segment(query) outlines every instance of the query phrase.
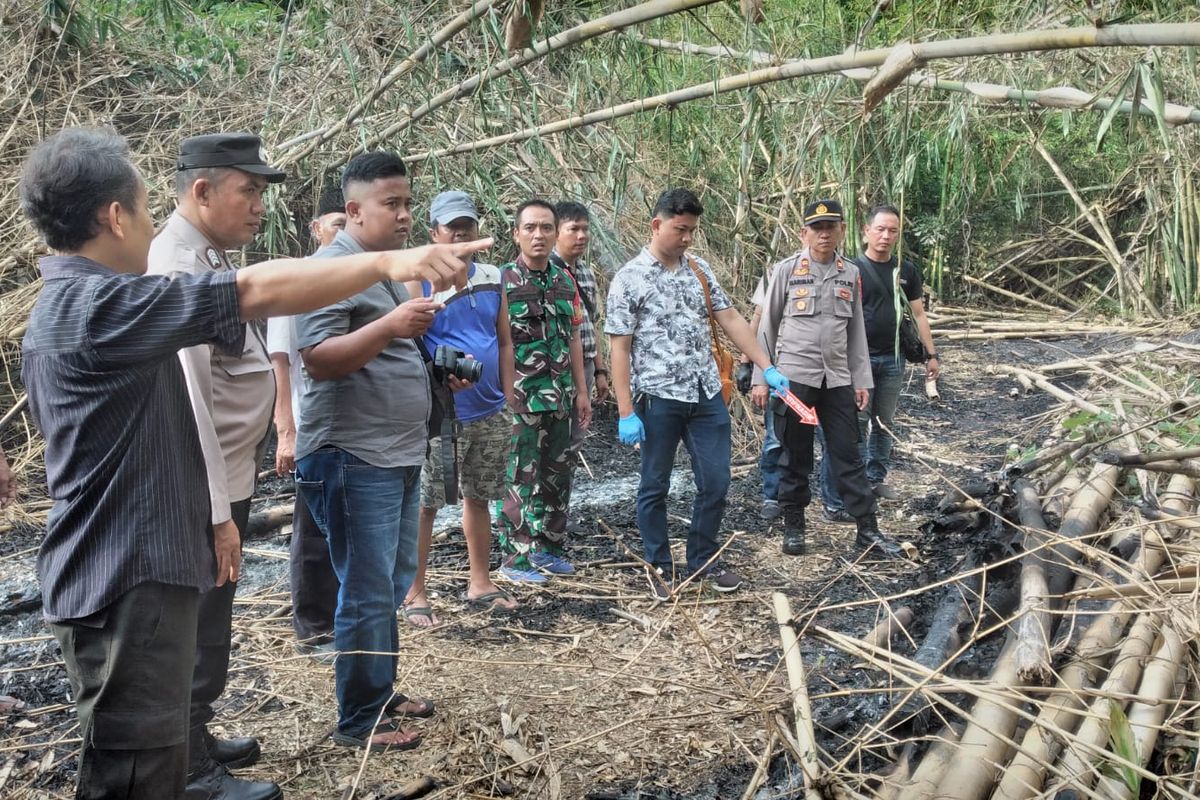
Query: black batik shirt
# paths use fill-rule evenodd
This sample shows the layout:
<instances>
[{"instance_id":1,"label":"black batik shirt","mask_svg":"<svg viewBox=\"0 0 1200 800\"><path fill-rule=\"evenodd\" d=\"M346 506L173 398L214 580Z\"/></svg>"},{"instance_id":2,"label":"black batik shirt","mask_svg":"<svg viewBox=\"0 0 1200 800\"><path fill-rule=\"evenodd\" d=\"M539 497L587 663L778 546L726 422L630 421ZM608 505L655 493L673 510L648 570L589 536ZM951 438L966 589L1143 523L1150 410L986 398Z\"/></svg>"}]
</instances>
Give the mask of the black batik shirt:
<instances>
[{"instance_id":1,"label":"black batik shirt","mask_svg":"<svg viewBox=\"0 0 1200 800\"><path fill-rule=\"evenodd\" d=\"M32 312L23 343L23 378L33 419L46 442L45 465L52 506L37 563L45 615L51 622L92 617L141 582L158 582L207 590L213 585L214 563L206 471L177 350L207 342L234 354L242 351L245 327L240 321L234 272L178 277L122 275L80 255L42 258L44 286Z\"/></svg>"}]
</instances>

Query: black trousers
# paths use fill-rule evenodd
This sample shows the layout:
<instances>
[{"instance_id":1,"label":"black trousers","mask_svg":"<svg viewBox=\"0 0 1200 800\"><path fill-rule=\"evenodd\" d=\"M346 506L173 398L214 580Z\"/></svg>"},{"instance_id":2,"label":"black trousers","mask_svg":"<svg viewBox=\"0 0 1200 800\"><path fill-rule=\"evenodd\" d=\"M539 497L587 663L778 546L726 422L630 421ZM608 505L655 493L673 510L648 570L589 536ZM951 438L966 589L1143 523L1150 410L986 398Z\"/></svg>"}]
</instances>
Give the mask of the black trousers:
<instances>
[{"instance_id":1,"label":"black trousers","mask_svg":"<svg viewBox=\"0 0 1200 800\"><path fill-rule=\"evenodd\" d=\"M190 723L194 735L214 717L212 705L225 691L231 643L231 622L236 583L228 581L223 585L200 595L196 633L195 665L192 677ZM231 515L243 544L248 522L251 502L248 498L231 503Z\"/></svg>"},{"instance_id":2,"label":"black trousers","mask_svg":"<svg viewBox=\"0 0 1200 800\"><path fill-rule=\"evenodd\" d=\"M191 674L194 662L198 592L193 588L151 582L137 585L103 611L101 625L62 622L49 624L62 650L82 732L76 797L82 800L174 800L184 796L187 773L188 713Z\"/></svg>"},{"instance_id":3,"label":"black trousers","mask_svg":"<svg viewBox=\"0 0 1200 800\"><path fill-rule=\"evenodd\" d=\"M838 490L848 513L857 518L876 510L875 499L866 476L859 449L860 433L853 387L813 387L793 382L791 390L799 399L815 409L822 427ZM797 416L778 398L772 397L770 408L774 416L775 432L783 447L779 463L781 472L778 497L786 521L796 521L811 502L810 477L814 461L813 455L814 427L800 422Z\"/></svg>"},{"instance_id":4,"label":"black trousers","mask_svg":"<svg viewBox=\"0 0 1200 800\"><path fill-rule=\"evenodd\" d=\"M293 609L293 626L297 640L311 644L324 644L333 640L335 614L340 583L333 569L327 539L313 519L307 505L297 492L293 516L293 530L289 550L290 584Z\"/></svg>"}]
</instances>

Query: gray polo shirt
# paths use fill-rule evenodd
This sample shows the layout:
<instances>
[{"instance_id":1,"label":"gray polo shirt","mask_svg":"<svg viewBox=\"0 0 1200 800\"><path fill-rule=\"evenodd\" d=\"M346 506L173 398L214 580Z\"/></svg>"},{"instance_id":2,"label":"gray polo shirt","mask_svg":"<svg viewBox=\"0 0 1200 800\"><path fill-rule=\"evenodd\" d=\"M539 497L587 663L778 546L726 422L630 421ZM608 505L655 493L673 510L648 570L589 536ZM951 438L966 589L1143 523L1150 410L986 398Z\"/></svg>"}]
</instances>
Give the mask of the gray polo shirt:
<instances>
[{"instance_id":1,"label":"gray polo shirt","mask_svg":"<svg viewBox=\"0 0 1200 800\"><path fill-rule=\"evenodd\" d=\"M362 368L338 380L306 380L301 404L304 410L304 423L297 435L296 458L300 459L322 447L334 446L378 467L421 466L425 460L430 397L428 377L420 351L413 339L396 338ZM384 316L410 297L402 283L385 280L346 300L296 316L297 347L301 352L330 338L351 333ZM333 242L317 251L311 258L332 258L366 251L350 234L340 230Z\"/></svg>"}]
</instances>

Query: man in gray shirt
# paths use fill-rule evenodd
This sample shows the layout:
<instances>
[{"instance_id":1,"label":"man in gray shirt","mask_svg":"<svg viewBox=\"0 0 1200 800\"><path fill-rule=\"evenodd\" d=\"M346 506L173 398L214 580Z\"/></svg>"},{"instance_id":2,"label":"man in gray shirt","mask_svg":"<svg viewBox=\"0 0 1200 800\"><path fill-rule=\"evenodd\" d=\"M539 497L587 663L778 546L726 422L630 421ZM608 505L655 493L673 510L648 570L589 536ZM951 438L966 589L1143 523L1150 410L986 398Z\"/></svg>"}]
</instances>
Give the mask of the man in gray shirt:
<instances>
[{"instance_id":1,"label":"man in gray shirt","mask_svg":"<svg viewBox=\"0 0 1200 800\"><path fill-rule=\"evenodd\" d=\"M329 542L331 561L341 585L335 617L335 675L339 714L335 743L378 750L409 749L420 744L420 735L400 729L392 717L431 715L433 703L394 693L398 644L397 616L417 568L419 479L426 452L430 389L424 362L415 338L425 334L441 304L429 298L411 298L402 283L381 281L355 296L297 318L297 342L309 379L301 400L305 417L296 445L297 487ZM403 161L391 153L375 152L356 156L341 177L348 224L314 259L404 247L410 230L412 196Z\"/></svg>"},{"instance_id":2,"label":"man in gray shirt","mask_svg":"<svg viewBox=\"0 0 1200 800\"><path fill-rule=\"evenodd\" d=\"M875 547L889 555L899 555L901 548L878 531L875 500L858 451L859 432L856 411L865 407L873 383L863 319L859 266L838 252L846 231L841 203L828 198L810 203L804 210L805 248L774 266L770 271L758 333L763 349L773 356L800 400L814 407L821 423L841 496L858 526L856 543L864 548ZM783 446L779 499L784 519L783 553L789 555L805 554L805 509L811 501L809 478L813 464L814 426L802 423L778 396L770 399L775 431ZM767 379L756 369L752 397L759 409L768 405Z\"/></svg>"}]
</instances>

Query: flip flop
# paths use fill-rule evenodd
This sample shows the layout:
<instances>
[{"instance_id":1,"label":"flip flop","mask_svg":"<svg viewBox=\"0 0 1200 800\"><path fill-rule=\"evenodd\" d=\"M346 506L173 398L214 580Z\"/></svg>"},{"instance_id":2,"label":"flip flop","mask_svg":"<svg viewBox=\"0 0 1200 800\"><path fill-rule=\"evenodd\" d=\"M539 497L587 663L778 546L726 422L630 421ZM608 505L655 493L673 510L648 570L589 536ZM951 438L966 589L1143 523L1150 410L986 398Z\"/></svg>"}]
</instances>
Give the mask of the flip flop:
<instances>
[{"instance_id":1,"label":"flip flop","mask_svg":"<svg viewBox=\"0 0 1200 800\"><path fill-rule=\"evenodd\" d=\"M395 717L429 718L435 713L435 703L431 700L419 697L412 697L399 693L394 693L392 698L385 706L385 712L389 715ZM410 702L422 706L418 711L404 711L400 707Z\"/></svg>"},{"instance_id":2,"label":"flip flop","mask_svg":"<svg viewBox=\"0 0 1200 800\"><path fill-rule=\"evenodd\" d=\"M514 608L507 608L497 603L502 600L515 600L509 593L503 590L489 592L476 598L471 598L464 592L461 598L471 611L495 613L493 612L510 613L518 609Z\"/></svg>"},{"instance_id":3,"label":"flip flop","mask_svg":"<svg viewBox=\"0 0 1200 800\"><path fill-rule=\"evenodd\" d=\"M438 627L442 622L435 617L433 610L430 606L403 606L401 609L402 616L408 624L415 628L424 630ZM422 625L413 621L413 617L424 617L430 620L430 625Z\"/></svg>"},{"instance_id":4,"label":"flip flop","mask_svg":"<svg viewBox=\"0 0 1200 800\"><path fill-rule=\"evenodd\" d=\"M402 731L395 720L385 720L361 737L354 736L336 731L331 736L333 742L340 746L365 749L373 753L381 753L391 751L411 750L419 746L423 738L418 733ZM372 739L375 735L394 732L408 733L411 737L406 740L398 743L389 743L373 742Z\"/></svg>"}]
</instances>

